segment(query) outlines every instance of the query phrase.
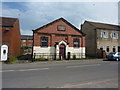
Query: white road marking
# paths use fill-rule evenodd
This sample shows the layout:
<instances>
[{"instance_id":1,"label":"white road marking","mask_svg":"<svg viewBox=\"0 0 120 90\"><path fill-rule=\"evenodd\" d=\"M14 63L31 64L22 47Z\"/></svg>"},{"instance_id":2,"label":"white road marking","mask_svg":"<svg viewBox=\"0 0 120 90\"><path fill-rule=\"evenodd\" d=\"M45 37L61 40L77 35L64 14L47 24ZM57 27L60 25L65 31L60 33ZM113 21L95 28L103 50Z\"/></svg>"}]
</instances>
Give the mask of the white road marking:
<instances>
[{"instance_id":1,"label":"white road marking","mask_svg":"<svg viewBox=\"0 0 120 90\"><path fill-rule=\"evenodd\" d=\"M98 66L102 65L100 64L96 64L92 65L86 65L74 66L68 66L65 68L74 68L85 67Z\"/></svg>"},{"instance_id":2,"label":"white road marking","mask_svg":"<svg viewBox=\"0 0 120 90\"><path fill-rule=\"evenodd\" d=\"M50 68L38 68L34 69L26 69L14 70L6 70L0 71L1 72L8 72L21 71L29 71L42 70L48 70Z\"/></svg>"},{"instance_id":3,"label":"white road marking","mask_svg":"<svg viewBox=\"0 0 120 90\"><path fill-rule=\"evenodd\" d=\"M63 86L59 87L56 88L73 88L85 86L87 87L88 85L92 85L93 87L97 84L99 84L100 86L100 84L112 82L113 80L117 82L117 84L116 85L118 86L118 78L110 78L112 79L108 79L96 81L92 81L78 84L67 84ZM117 88L117 87L116 87L116 88Z\"/></svg>"}]
</instances>

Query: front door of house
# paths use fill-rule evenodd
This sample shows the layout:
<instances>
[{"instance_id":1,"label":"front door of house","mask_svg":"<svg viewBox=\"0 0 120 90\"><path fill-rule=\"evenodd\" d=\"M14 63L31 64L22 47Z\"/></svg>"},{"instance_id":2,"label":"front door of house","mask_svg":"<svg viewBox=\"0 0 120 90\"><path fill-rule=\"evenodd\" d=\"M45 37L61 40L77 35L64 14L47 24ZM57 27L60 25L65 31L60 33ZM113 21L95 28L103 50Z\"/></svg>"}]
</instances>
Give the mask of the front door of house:
<instances>
[{"instance_id":1,"label":"front door of house","mask_svg":"<svg viewBox=\"0 0 120 90\"><path fill-rule=\"evenodd\" d=\"M118 46L118 52L120 52L120 46Z\"/></svg>"},{"instance_id":2,"label":"front door of house","mask_svg":"<svg viewBox=\"0 0 120 90\"><path fill-rule=\"evenodd\" d=\"M59 54L60 58L65 59L66 57L65 56L65 52L66 48L64 44L61 44L59 47Z\"/></svg>"}]
</instances>

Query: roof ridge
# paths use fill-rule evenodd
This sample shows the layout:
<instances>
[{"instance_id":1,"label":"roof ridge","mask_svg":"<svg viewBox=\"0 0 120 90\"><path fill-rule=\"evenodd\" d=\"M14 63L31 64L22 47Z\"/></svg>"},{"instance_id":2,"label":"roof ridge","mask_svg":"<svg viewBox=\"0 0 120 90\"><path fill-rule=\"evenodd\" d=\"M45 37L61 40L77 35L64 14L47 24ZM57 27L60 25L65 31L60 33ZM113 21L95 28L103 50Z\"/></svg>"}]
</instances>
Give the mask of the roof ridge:
<instances>
[{"instance_id":1,"label":"roof ridge","mask_svg":"<svg viewBox=\"0 0 120 90\"><path fill-rule=\"evenodd\" d=\"M55 22L60 21L58 20L63 20L65 23L69 25L77 31L82 34L85 35L84 33L77 28L72 24L62 17L60 18L59 18L49 23L38 28L34 30L33 31L33 32L44 28L54 23Z\"/></svg>"},{"instance_id":2,"label":"roof ridge","mask_svg":"<svg viewBox=\"0 0 120 90\"><path fill-rule=\"evenodd\" d=\"M118 26L119 28L119 25L110 24L106 23L97 22L89 21L85 21L92 24L93 23L97 24L101 24L113 26Z\"/></svg>"},{"instance_id":3,"label":"roof ridge","mask_svg":"<svg viewBox=\"0 0 120 90\"><path fill-rule=\"evenodd\" d=\"M51 24L55 22L60 20L61 19L65 19L61 17L62 18L59 18L48 23L34 30L35 31L42 28L46 27Z\"/></svg>"},{"instance_id":4,"label":"roof ridge","mask_svg":"<svg viewBox=\"0 0 120 90\"><path fill-rule=\"evenodd\" d=\"M19 18L7 17L0 17L1 18L12 19L17 19Z\"/></svg>"}]
</instances>

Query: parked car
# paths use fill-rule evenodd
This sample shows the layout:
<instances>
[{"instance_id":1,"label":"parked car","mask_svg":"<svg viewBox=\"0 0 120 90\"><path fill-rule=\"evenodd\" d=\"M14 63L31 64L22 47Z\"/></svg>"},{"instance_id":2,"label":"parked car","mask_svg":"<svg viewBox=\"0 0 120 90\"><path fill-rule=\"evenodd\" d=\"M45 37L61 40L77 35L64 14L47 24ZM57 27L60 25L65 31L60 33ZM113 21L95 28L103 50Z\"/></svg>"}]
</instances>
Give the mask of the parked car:
<instances>
[{"instance_id":1,"label":"parked car","mask_svg":"<svg viewBox=\"0 0 120 90\"><path fill-rule=\"evenodd\" d=\"M107 58L109 60L118 60L116 61L120 60L120 52L113 52L109 54L108 53Z\"/></svg>"}]
</instances>

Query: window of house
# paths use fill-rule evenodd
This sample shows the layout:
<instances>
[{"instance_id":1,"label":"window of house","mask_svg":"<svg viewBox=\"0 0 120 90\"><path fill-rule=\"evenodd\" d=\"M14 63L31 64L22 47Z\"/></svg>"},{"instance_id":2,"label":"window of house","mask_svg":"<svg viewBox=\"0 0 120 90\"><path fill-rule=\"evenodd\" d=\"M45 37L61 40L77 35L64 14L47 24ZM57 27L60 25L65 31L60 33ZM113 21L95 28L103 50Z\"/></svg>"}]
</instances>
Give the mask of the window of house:
<instances>
[{"instance_id":1,"label":"window of house","mask_svg":"<svg viewBox=\"0 0 120 90\"><path fill-rule=\"evenodd\" d=\"M116 33L112 33L112 38L117 39L118 39L118 34Z\"/></svg>"},{"instance_id":2,"label":"window of house","mask_svg":"<svg viewBox=\"0 0 120 90\"><path fill-rule=\"evenodd\" d=\"M118 52L120 52L120 46L118 46Z\"/></svg>"},{"instance_id":3,"label":"window of house","mask_svg":"<svg viewBox=\"0 0 120 90\"><path fill-rule=\"evenodd\" d=\"M9 31L11 29L9 28L5 28L5 30Z\"/></svg>"},{"instance_id":4,"label":"window of house","mask_svg":"<svg viewBox=\"0 0 120 90\"><path fill-rule=\"evenodd\" d=\"M108 32L101 32L101 38L108 38Z\"/></svg>"},{"instance_id":5,"label":"window of house","mask_svg":"<svg viewBox=\"0 0 120 90\"><path fill-rule=\"evenodd\" d=\"M23 44L23 46L26 46L26 44Z\"/></svg>"},{"instance_id":6,"label":"window of house","mask_svg":"<svg viewBox=\"0 0 120 90\"><path fill-rule=\"evenodd\" d=\"M66 30L66 26L62 25L58 25L57 28L58 31L65 31Z\"/></svg>"},{"instance_id":7,"label":"window of house","mask_svg":"<svg viewBox=\"0 0 120 90\"><path fill-rule=\"evenodd\" d=\"M101 45L100 50L103 51L104 47L102 46Z\"/></svg>"},{"instance_id":8,"label":"window of house","mask_svg":"<svg viewBox=\"0 0 120 90\"><path fill-rule=\"evenodd\" d=\"M108 45L106 48L107 53L108 52L110 51L110 47Z\"/></svg>"},{"instance_id":9,"label":"window of house","mask_svg":"<svg viewBox=\"0 0 120 90\"><path fill-rule=\"evenodd\" d=\"M113 46L113 52L116 52L116 48L117 47Z\"/></svg>"},{"instance_id":10,"label":"window of house","mask_svg":"<svg viewBox=\"0 0 120 90\"><path fill-rule=\"evenodd\" d=\"M74 39L73 42L74 46L73 44L74 47L79 47L79 39Z\"/></svg>"},{"instance_id":11,"label":"window of house","mask_svg":"<svg viewBox=\"0 0 120 90\"><path fill-rule=\"evenodd\" d=\"M28 46L32 46L32 44L28 44Z\"/></svg>"},{"instance_id":12,"label":"window of house","mask_svg":"<svg viewBox=\"0 0 120 90\"><path fill-rule=\"evenodd\" d=\"M29 42L32 42L32 40L29 40Z\"/></svg>"},{"instance_id":13,"label":"window of house","mask_svg":"<svg viewBox=\"0 0 120 90\"><path fill-rule=\"evenodd\" d=\"M22 40L22 42L26 42L26 40Z\"/></svg>"},{"instance_id":14,"label":"window of house","mask_svg":"<svg viewBox=\"0 0 120 90\"><path fill-rule=\"evenodd\" d=\"M48 47L48 37L41 37L41 47Z\"/></svg>"}]
</instances>

